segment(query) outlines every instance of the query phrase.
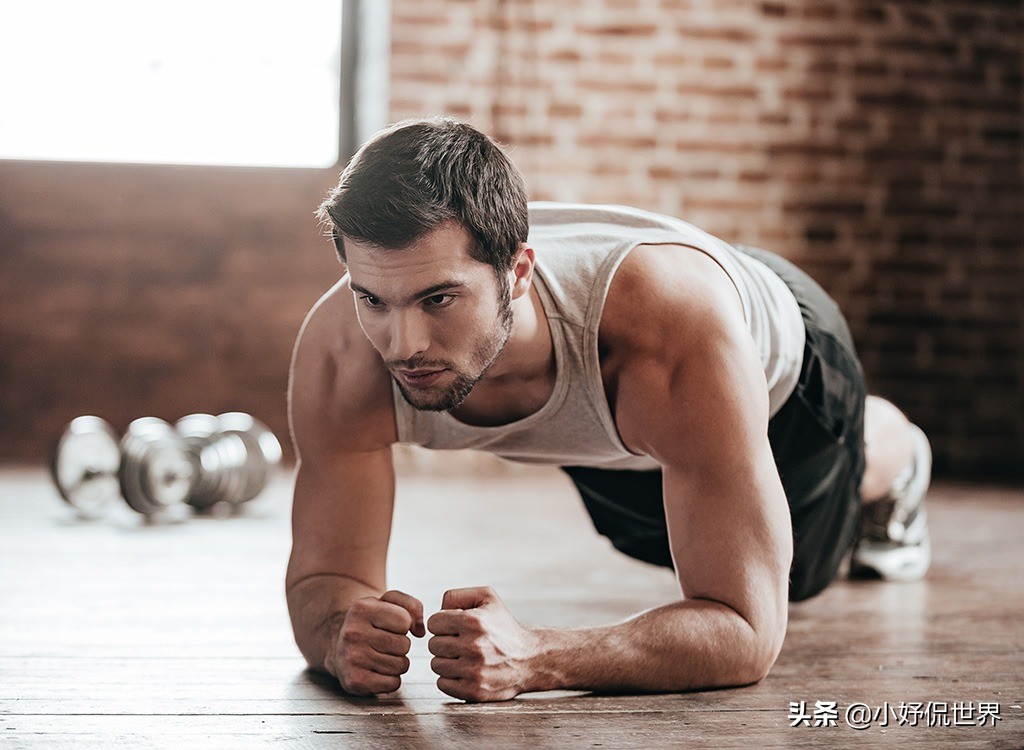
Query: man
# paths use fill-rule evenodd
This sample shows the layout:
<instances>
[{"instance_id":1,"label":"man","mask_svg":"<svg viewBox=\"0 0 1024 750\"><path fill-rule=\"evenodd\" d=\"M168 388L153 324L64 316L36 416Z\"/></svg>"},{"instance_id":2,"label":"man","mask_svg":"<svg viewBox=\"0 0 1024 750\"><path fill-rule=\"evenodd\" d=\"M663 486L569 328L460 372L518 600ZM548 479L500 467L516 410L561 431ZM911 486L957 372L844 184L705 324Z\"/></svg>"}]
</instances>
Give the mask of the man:
<instances>
[{"instance_id":1,"label":"man","mask_svg":"<svg viewBox=\"0 0 1024 750\"><path fill-rule=\"evenodd\" d=\"M732 247L682 221L623 207L527 204L521 175L494 142L468 125L439 119L401 123L378 134L357 153L321 210L349 272L312 308L295 347L289 404L298 462L287 594L296 640L312 668L328 671L353 695L394 691L408 667L409 637L433 633L429 645L440 690L469 701L503 700L524 692L553 689L670 691L756 683L768 673L784 643L788 601L811 597L834 579L843 557L856 542L852 567L895 579L919 579L930 563L923 499L931 471L928 441L892 404L867 395L847 327L834 303L811 279L780 258L754 248ZM574 481L597 529L628 555L675 569L684 598L607 627L569 630L523 628L487 587L447 591L440 610L425 622L422 602L385 586L385 569L395 482L390 447L398 441L434 448L477 448L516 460L561 465Z\"/></svg>"}]
</instances>

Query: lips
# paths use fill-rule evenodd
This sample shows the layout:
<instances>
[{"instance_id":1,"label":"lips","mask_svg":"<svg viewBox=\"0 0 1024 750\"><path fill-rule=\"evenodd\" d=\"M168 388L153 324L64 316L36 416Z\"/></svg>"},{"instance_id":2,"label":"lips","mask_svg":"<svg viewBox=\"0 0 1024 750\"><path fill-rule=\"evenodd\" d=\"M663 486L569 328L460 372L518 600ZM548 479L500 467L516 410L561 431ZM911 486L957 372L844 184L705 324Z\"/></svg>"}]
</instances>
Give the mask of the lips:
<instances>
[{"instance_id":1,"label":"lips","mask_svg":"<svg viewBox=\"0 0 1024 750\"><path fill-rule=\"evenodd\" d=\"M434 370L429 369L407 370L401 370L397 371L399 378L408 385L414 387L427 387L433 384L447 369L443 368Z\"/></svg>"}]
</instances>

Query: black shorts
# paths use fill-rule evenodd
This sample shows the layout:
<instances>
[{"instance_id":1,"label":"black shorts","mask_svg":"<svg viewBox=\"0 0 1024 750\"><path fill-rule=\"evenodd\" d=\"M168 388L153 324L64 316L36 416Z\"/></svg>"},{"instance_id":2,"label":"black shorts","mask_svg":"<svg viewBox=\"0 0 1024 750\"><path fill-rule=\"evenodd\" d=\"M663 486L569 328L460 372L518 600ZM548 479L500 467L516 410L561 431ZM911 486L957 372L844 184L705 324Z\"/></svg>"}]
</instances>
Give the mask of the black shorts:
<instances>
[{"instance_id":1,"label":"black shorts","mask_svg":"<svg viewBox=\"0 0 1024 750\"><path fill-rule=\"evenodd\" d=\"M760 260L774 270L792 290L798 302L806 328L803 362L796 389L769 422L768 433L778 471L789 503L794 539L794 554L789 583L789 599L796 601L814 596L835 579L844 556L854 543L861 500L860 486L864 470L864 411L867 390L849 330L836 304L814 280L784 258L755 248L737 245L737 249ZM598 532L609 538L613 546L633 558L672 568L662 495L661 471L604 470L586 467L563 467L575 484Z\"/></svg>"}]
</instances>

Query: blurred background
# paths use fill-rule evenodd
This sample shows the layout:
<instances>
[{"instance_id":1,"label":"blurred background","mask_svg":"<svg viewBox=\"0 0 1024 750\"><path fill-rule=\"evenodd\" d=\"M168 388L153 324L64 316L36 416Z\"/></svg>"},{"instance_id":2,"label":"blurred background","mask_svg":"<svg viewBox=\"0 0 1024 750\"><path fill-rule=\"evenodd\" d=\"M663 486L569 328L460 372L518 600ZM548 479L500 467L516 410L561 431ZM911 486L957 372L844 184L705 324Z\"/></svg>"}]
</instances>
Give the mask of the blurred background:
<instances>
[{"instance_id":1,"label":"blurred background","mask_svg":"<svg viewBox=\"0 0 1024 750\"><path fill-rule=\"evenodd\" d=\"M96 414L122 430L135 417L243 410L262 418L288 446L285 398L290 351L305 312L343 272L313 215L357 144L388 121L441 113L468 120L506 145L525 174L531 198L633 205L683 218L727 240L761 246L793 260L827 288L847 315L873 392L891 399L931 435L939 475L1024 481L1024 5L1018 0L561 0L305 0L289 3L229 2L5 3L0 22L0 462L44 463L66 422L81 414Z\"/></svg>"}]
</instances>

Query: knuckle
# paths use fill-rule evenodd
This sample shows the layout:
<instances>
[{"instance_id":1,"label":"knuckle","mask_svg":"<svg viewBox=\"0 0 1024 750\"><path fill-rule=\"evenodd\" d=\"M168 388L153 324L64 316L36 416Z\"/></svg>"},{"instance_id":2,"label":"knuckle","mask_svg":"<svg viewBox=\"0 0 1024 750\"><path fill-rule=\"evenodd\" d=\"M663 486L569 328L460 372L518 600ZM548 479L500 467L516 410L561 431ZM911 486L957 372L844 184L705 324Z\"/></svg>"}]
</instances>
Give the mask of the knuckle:
<instances>
[{"instance_id":1,"label":"knuckle","mask_svg":"<svg viewBox=\"0 0 1024 750\"><path fill-rule=\"evenodd\" d=\"M357 599L350 603L348 611L348 614L357 617L363 617L368 614L372 607L373 598L368 597Z\"/></svg>"},{"instance_id":2,"label":"knuckle","mask_svg":"<svg viewBox=\"0 0 1024 750\"><path fill-rule=\"evenodd\" d=\"M355 669L348 670L342 674L339 680L343 689L350 694L359 695L364 694L368 692L366 688L365 674L362 670Z\"/></svg>"},{"instance_id":3,"label":"knuckle","mask_svg":"<svg viewBox=\"0 0 1024 750\"><path fill-rule=\"evenodd\" d=\"M436 682L437 687L446 694L460 700L467 700L466 690L462 686L460 682L453 679L442 676Z\"/></svg>"},{"instance_id":4,"label":"knuckle","mask_svg":"<svg viewBox=\"0 0 1024 750\"><path fill-rule=\"evenodd\" d=\"M399 689L401 685L401 680L399 676L382 676L379 681L378 688L372 692L379 693L383 693L392 692Z\"/></svg>"},{"instance_id":5,"label":"knuckle","mask_svg":"<svg viewBox=\"0 0 1024 750\"><path fill-rule=\"evenodd\" d=\"M343 689L347 692L354 695L369 695L397 690L401 684L401 680L399 676L380 675L361 668L350 670L350 673L340 680Z\"/></svg>"}]
</instances>

